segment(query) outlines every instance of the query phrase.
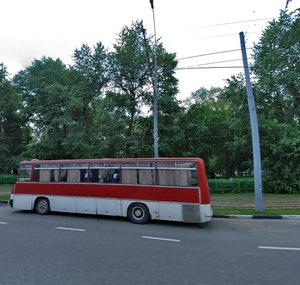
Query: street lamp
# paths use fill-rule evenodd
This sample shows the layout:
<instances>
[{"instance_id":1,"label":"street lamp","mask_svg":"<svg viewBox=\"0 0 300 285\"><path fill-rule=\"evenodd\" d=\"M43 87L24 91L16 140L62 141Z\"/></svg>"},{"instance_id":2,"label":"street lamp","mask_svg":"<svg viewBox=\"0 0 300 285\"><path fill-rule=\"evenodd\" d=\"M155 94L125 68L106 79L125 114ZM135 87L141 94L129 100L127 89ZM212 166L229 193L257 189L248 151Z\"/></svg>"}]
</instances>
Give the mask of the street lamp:
<instances>
[{"instance_id":1,"label":"street lamp","mask_svg":"<svg viewBox=\"0 0 300 285\"><path fill-rule=\"evenodd\" d=\"M153 89L154 93L153 108L153 129L154 149L154 157L158 157L159 156L158 147L158 84L157 59L157 51L156 53L157 47L156 30L155 21L155 17L153 0L150 0L150 2L152 10L153 17L154 31L154 37L155 41L154 46L154 72Z\"/></svg>"}]
</instances>

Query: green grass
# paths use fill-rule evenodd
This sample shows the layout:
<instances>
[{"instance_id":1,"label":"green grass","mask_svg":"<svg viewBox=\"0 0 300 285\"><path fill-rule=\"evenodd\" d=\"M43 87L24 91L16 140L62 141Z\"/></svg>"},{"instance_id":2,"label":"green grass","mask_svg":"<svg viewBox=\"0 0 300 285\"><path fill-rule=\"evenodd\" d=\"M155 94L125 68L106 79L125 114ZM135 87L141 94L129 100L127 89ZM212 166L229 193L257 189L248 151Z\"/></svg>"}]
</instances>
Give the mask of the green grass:
<instances>
[{"instance_id":1,"label":"green grass","mask_svg":"<svg viewBox=\"0 0 300 285\"><path fill-rule=\"evenodd\" d=\"M10 193L13 186L12 184L0 184L0 193L8 192Z\"/></svg>"},{"instance_id":2,"label":"green grass","mask_svg":"<svg viewBox=\"0 0 300 285\"><path fill-rule=\"evenodd\" d=\"M4 201L8 201L10 199L10 195L2 194L4 195L0 194L0 200Z\"/></svg>"},{"instance_id":3,"label":"green grass","mask_svg":"<svg viewBox=\"0 0 300 285\"><path fill-rule=\"evenodd\" d=\"M260 214L267 215L300 215L300 209L265 209L262 213L258 212L254 209L243 209L229 208L223 209L225 208L213 208L213 211L214 215L262 215Z\"/></svg>"},{"instance_id":4,"label":"green grass","mask_svg":"<svg viewBox=\"0 0 300 285\"><path fill-rule=\"evenodd\" d=\"M227 194L212 193L212 204L215 215L257 215L261 214L266 215L300 215L300 194L277 194L263 193L263 197L264 211L261 213L256 211L255 206L255 193L225 193Z\"/></svg>"},{"instance_id":5,"label":"green grass","mask_svg":"<svg viewBox=\"0 0 300 285\"><path fill-rule=\"evenodd\" d=\"M0 200L8 201L10 198L11 188L12 190L13 185L9 184L0 184Z\"/></svg>"}]
</instances>

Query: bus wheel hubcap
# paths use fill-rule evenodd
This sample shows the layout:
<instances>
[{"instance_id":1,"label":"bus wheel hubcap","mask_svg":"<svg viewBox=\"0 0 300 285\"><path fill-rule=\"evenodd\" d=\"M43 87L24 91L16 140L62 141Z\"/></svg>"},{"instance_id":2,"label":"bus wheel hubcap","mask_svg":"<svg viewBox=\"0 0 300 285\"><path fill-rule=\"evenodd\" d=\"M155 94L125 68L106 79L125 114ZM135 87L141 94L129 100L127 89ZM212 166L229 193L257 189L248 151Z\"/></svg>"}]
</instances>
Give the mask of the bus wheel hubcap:
<instances>
[{"instance_id":1,"label":"bus wheel hubcap","mask_svg":"<svg viewBox=\"0 0 300 285\"><path fill-rule=\"evenodd\" d=\"M41 209L39 210L43 212L47 209L47 205L45 201L40 201L38 205L38 208Z\"/></svg>"},{"instance_id":2,"label":"bus wheel hubcap","mask_svg":"<svg viewBox=\"0 0 300 285\"><path fill-rule=\"evenodd\" d=\"M138 219L142 219L144 215L143 211L141 210L143 209L141 209L137 207L138 208L134 208L133 211L134 216Z\"/></svg>"}]
</instances>

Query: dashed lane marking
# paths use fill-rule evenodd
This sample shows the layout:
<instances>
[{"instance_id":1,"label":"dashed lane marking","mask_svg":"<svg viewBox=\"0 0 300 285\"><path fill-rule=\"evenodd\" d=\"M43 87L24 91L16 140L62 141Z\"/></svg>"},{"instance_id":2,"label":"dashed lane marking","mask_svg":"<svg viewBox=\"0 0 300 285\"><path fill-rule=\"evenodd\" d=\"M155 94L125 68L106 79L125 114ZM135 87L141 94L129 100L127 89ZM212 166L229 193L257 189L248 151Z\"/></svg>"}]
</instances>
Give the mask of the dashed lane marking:
<instances>
[{"instance_id":1,"label":"dashed lane marking","mask_svg":"<svg viewBox=\"0 0 300 285\"><path fill-rule=\"evenodd\" d=\"M61 227L56 227L56 229L60 230L75 231L80 232L84 232L87 230L83 229L75 228Z\"/></svg>"},{"instance_id":2,"label":"dashed lane marking","mask_svg":"<svg viewBox=\"0 0 300 285\"><path fill-rule=\"evenodd\" d=\"M288 247L280 247L264 246L258 246L259 249L275 250L283 250L296 251L300 251L300 248Z\"/></svg>"},{"instance_id":3,"label":"dashed lane marking","mask_svg":"<svg viewBox=\"0 0 300 285\"><path fill-rule=\"evenodd\" d=\"M158 240L164 241L175 242L181 242L181 240L177 239L164 238L158 237L146 236L142 236L143 239L147 239Z\"/></svg>"}]
</instances>

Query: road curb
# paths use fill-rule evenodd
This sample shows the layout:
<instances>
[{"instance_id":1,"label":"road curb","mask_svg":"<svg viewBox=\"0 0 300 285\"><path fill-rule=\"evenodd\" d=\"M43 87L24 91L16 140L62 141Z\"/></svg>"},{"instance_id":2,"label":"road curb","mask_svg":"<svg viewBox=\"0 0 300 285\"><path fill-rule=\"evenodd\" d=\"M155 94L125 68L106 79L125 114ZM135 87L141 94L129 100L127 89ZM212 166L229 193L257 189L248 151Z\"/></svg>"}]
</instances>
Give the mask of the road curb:
<instances>
[{"instance_id":1,"label":"road curb","mask_svg":"<svg viewBox=\"0 0 300 285\"><path fill-rule=\"evenodd\" d=\"M236 219L277 219L294 220L300 220L300 215L213 215L213 218L217 218Z\"/></svg>"}]
</instances>

